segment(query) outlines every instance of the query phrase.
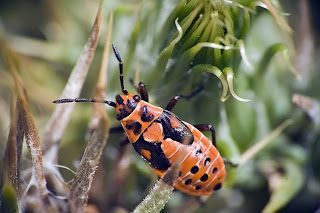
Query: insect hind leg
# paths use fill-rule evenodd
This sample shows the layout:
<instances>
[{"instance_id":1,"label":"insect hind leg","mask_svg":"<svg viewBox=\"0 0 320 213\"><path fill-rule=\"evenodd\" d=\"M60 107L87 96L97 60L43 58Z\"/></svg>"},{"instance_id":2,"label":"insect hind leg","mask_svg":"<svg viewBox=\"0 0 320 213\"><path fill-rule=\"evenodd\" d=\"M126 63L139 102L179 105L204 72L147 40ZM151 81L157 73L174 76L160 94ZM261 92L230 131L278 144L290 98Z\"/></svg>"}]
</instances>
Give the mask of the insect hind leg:
<instances>
[{"instance_id":1,"label":"insect hind leg","mask_svg":"<svg viewBox=\"0 0 320 213\"><path fill-rule=\"evenodd\" d=\"M228 160L224 158L222 158L225 164L227 164L233 167L237 167L240 165L236 163Z\"/></svg>"}]
</instances>

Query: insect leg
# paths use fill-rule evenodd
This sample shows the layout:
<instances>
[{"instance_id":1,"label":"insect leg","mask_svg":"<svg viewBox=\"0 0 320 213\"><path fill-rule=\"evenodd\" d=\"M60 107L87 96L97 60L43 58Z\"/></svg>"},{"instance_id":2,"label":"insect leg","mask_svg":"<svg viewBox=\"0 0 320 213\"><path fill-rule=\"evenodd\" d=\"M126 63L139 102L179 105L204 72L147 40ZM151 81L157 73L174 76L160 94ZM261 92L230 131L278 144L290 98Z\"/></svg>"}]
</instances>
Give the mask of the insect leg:
<instances>
[{"instance_id":1,"label":"insect leg","mask_svg":"<svg viewBox=\"0 0 320 213\"><path fill-rule=\"evenodd\" d=\"M228 160L224 158L222 158L225 164L226 164L230 165L234 167L238 167L238 164Z\"/></svg>"},{"instance_id":2,"label":"insect leg","mask_svg":"<svg viewBox=\"0 0 320 213\"><path fill-rule=\"evenodd\" d=\"M120 147L126 146L126 145L130 144L130 142L128 138L125 139L120 142Z\"/></svg>"},{"instance_id":3,"label":"insect leg","mask_svg":"<svg viewBox=\"0 0 320 213\"><path fill-rule=\"evenodd\" d=\"M109 133L123 133L124 131L123 127L121 126L115 126L117 127L112 127L109 129Z\"/></svg>"},{"instance_id":4,"label":"insect leg","mask_svg":"<svg viewBox=\"0 0 320 213\"><path fill-rule=\"evenodd\" d=\"M141 97L141 99L147 102L148 102L148 93L146 87L144 83L140 82L139 85L138 91Z\"/></svg>"},{"instance_id":5,"label":"insect leg","mask_svg":"<svg viewBox=\"0 0 320 213\"><path fill-rule=\"evenodd\" d=\"M214 127L210 124L198 124L193 126L196 127L198 130L203 131L211 131L212 137L212 143L216 148L216 136Z\"/></svg>"},{"instance_id":6,"label":"insect leg","mask_svg":"<svg viewBox=\"0 0 320 213\"><path fill-rule=\"evenodd\" d=\"M113 134L114 133L123 133L124 131L123 127L121 126L115 126L117 127L113 127L109 129L109 133ZM121 147L126 145L130 143L129 139L127 138L123 140L120 142L120 145Z\"/></svg>"},{"instance_id":7,"label":"insect leg","mask_svg":"<svg viewBox=\"0 0 320 213\"><path fill-rule=\"evenodd\" d=\"M146 87L144 83L140 82L139 85L135 85L133 80L134 79L130 78L130 82L136 90L140 95L142 100L148 102L148 93Z\"/></svg>"},{"instance_id":8,"label":"insect leg","mask_svg":"<svg viewBox=\"0 0 320 213\"><path fill-rule=\"evenodd\" d=\"M173 97L165 108L166 110L171 111L179 100L181 98L188 100L195 96L196 95L203 90L203 87L200 87L194 91L189 95L176 95Z\"/></svg>"}]
</instances>

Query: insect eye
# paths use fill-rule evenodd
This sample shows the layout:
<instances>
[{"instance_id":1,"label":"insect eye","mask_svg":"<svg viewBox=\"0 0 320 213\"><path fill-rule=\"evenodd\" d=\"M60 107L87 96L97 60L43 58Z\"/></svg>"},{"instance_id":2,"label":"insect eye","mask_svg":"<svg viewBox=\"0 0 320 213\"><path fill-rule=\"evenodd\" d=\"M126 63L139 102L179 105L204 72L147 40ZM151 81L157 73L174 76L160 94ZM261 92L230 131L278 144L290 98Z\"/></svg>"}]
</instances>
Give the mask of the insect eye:
<instances>
[{"instance_id":1,"label":"insect eye","mask_svg":"<svg viewBox=\"0 0 320 213\"><path fill-rule=\"evenodd\" d=\"M140 96L138 95L134 95L133 98L136 102L140 101Z\"/></svg>"}]
</instances>

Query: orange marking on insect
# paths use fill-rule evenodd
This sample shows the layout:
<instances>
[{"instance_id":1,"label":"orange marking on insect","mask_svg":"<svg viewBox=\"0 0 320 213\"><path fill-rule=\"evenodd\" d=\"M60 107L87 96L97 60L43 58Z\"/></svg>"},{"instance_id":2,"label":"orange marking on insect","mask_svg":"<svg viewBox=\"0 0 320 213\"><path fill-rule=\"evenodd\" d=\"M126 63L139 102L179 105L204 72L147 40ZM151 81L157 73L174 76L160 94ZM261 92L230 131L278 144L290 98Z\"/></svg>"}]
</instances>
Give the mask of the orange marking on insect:
<instances>
[{"instance_id":1,"label":"orange marking on insect","mask_svg":"<svg viewBox=\"0 0 320 213\"><path fill-rule=\"evenodd\" d=\"M150 151L145 149L141 149L140 152L143 157L148 160L152 159L151 158L151 152Z\"/></svg>"},{"instance_id":2,"label":"orange marking on insect","mask_svg":"<svg viewBox=\"0 0 320 213\"><path fill-rule=\"evenodd\" d=\"M159 123L153 122L147 129L147 131L144 131L143 136L144 140L151 142L155 142L155 141L159 142L163 140L163 132L162 125Z\"/></svg>"},{"instance_id":3,"label":"orange marking on insect","mask_svg":"<svg viewBox=\"0 0 320 213\"><path fill-rule=\"evenodd\" d=\"M176 118L172 116L170 116L170 123L173 128L177 128L181 126L181 122Z\"/></svg>"},{"instance_id":4,"label":"orange marking on insect","mask_svg":"<svg viewBox=\"0 0 320 213\"><path fill-rule=\"evenodd\" d=\"M147 129L149 125L153 123L153 121L161 115L163 111L163 109L159 107L154 106L149 103L144 101L140 101L132 113L128 116L121 120L121 123L127 135L130 142L132 143L136 142L142 133ZM141 119L141 111L144 105L148 107L149 114L153 114L154 116L154 118L149 122L143 122ZM135 134L133 129L129 129L125 126L129 123L127 122L131 123L133 121L140 123L141 127L141 131L139 134Z\"/></svg>"}]
</instances>

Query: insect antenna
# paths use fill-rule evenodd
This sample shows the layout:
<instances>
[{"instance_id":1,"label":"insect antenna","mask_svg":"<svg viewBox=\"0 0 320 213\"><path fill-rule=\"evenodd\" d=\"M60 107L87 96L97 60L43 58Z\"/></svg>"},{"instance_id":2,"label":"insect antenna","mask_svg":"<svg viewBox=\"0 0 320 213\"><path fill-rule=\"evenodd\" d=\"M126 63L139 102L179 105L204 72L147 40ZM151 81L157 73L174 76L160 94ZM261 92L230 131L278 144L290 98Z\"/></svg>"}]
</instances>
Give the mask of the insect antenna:
<instances>
[{"instance_id":1,"label":"insect antenna","mask_svg":"<svg viewBox=\"0 0 320 213\"><path fill-rule=\"evenodd\" d=\"M119 62L120 79L120 83L122 91L126 96L128 93L128 91L124 88L123 77L123 63L120 55L114 44L112 44L112 46L114 53L116 57Z\"/></svg>"},{"instance_id":2,"label":"insect antenna","mask_svg":"<svg viewBox=\"0 0 320 213\"><path fill-rule=\"evenodd\" d=\"M114 102L106 100L99 99L87 98L76 98L74 99L61 99L53 101L53 103L58 104L63 103L80 102L85 102L102 103L107 104L113 107L116 107L116 104Z\"/></svg>"}]
</instances>

